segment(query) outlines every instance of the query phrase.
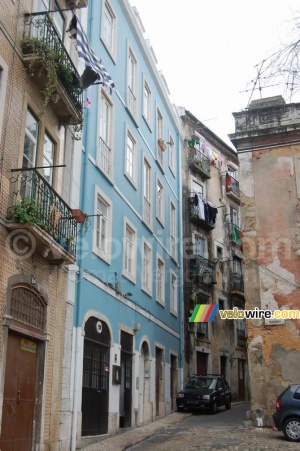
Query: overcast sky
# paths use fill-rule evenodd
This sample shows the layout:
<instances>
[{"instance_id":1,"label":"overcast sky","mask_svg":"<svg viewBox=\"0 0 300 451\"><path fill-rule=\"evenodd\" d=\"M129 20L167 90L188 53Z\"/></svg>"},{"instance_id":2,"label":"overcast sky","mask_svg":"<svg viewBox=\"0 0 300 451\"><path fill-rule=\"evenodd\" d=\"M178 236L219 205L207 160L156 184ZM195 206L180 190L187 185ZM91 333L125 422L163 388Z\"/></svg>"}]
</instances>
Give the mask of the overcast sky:
<instances>
[{"instance_id":1,"label":"overcast sky","mask_svg":"<svg viewBox=\"0 0 300 451\"><path fill-rule=\"evenodd\" d=\"M183 106L203 122L223 140L229 144L228 134L234 132L234 120L231 113L247 107L253 86L250 82L256 78L258 64L282 44L291 40L292 21L300 10L300 0L130 0L131 5L137 7L145 30L145 38L149 38L158 62L157 68L163 71L170 91L172 103ZM263 97L280 94L284 95L283 88L278 86L262 90ZM252 100L260 97L260 90L254 90ZM300 101L299 97L293 97L291 101Z\"/></svg>"}]
</instances>

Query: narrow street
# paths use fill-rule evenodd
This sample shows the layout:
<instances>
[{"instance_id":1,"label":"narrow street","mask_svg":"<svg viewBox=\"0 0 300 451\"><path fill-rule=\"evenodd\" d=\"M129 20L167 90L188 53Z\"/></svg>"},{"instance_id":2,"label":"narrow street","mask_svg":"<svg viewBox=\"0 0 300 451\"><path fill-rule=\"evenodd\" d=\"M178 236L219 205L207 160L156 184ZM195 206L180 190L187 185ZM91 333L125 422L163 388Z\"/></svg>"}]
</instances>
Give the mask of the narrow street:
<instances>
[{"instance_id":1,"label":"narrow street","mask_svg":"<svg viewBox=\"0 0 300 451\"><path fill-rule=\"evenodd\" d=\"M246 418L246 413L249 408L249 403L241 403L232 406L230 411L220 409L216 416L205 412L190 414L186 419L179 423L171 425L158 431L154 435L132 447L125 447L129 451L136 451L141 450L146 451L155 449L157 451L215 451L224 449L235 451L243 451L288 450L299 450L299 444L284 441L282 432L275 432L270 429L266 429L248 428L243 425Z\"/></svg>"}]
</instances>

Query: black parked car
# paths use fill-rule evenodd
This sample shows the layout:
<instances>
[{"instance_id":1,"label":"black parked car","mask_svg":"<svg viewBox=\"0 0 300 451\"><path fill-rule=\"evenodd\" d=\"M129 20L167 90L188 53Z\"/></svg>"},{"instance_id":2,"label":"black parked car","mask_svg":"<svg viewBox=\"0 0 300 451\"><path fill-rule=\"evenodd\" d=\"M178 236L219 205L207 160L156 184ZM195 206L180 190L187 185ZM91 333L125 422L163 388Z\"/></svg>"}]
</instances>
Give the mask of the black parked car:
<instances>
[{"instance_id":1,"label":"black parked car","mask_svg":"<svg viewBox=\"0 0 300 451\"><path fill-rule=\"evenodd\" d=\"M279 396L277 400L276 407L276 412L273 416L274 423L276 427L279 431L283 431L284 436L288 440L296 442L300 441L300 384L292 384L282 392Z\"/></svg>"},{"instance_id":2,"label":"black parked car","mask_svg":"<svg viewBox=\"0 0 300 451\"><path fill-rule=\"evenodd\" d=\"M209 375L205 376L192 376L185 387L177 395L176 402L178 411L182 411L185 409L209 409L211 413L215 414L220 406L225 406L227 410L231 408L232 397L230 387L224 378L220 375Z\"/></svg>"}]
</instances>

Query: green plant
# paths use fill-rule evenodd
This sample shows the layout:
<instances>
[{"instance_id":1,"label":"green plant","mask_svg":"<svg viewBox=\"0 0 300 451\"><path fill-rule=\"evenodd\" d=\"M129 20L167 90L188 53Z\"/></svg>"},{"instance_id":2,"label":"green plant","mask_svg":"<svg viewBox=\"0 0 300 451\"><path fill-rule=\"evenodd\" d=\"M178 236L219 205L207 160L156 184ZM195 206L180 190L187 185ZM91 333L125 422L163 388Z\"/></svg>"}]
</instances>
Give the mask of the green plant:
<instances>
[{"instance_id":1,"label":"green plant","mask_svg":"<svg viewBox=\"0 0 300 451\"><path fill-rule=\"evenodd\" d=\"M91 224L91 220L89 216L87 215L86 214L84 222L82 223L80 228L78 232L78 235L84 236L87 232Z\"/></svg>"},{"instance_id":2,"label":"green plant","mask_svg":"<svg viewBox=\"0 0 300 451\"><path fill-rule=\"evenodd\" d=\"M41 207L37 204L35 200L31 198L23 198L20 202L11 207L8 217L18 223L25 224L25 223L34 224L41 226L44 226L44 222L41 219Z\"/></svg>"},{"instance_id":3,"label":"green plant","mask_svg":"<svg viewBox=\"0 0 300 451\"><path fill-rule=\"evenodd\" d=\"M63 55L59 50L52 47L48 44L46 44L41 40L37 38L28 37L21 40L21 46L23 54L29 54L43 57L45 62L46 74L47 80L44 88L42 92L43 100L42 108L40 114L41 117L44 113L46 108L51 99L52 95L56 92L58 80L60 81L65 85L69 86L76 83L73 72L66 62ZM31 59L28 68L30 76L34 76L34 72L33 69L35 64L35 60Z\"/></svg>"}]
</instances>

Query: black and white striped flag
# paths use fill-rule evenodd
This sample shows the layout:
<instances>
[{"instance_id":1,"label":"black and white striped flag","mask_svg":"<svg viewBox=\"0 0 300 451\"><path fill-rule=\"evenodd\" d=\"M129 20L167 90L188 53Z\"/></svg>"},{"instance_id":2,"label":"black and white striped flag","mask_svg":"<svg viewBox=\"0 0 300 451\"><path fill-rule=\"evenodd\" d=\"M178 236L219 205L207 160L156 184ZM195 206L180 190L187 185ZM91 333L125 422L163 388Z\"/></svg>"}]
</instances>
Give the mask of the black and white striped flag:
<instances>
[{"instance_id":1,"label":"black and white striped flag","mask_svg":"<svg viewBox=\"0 0 300 451\"><path fill-rule=\"evenodd\" d=\"M108 73L105 69L101 61L97 56L89 44L87 36L83 29L81 24L77 16L73 15L69 28L67 31L70 38L76 40L76 46L78 53L78 57L83 60L85 65L85 69L80 79L80 88L85 89L92 84L97 81L101 84L108 87L112 90L115 86L114 83Z\"/></svg>"}]
</instances>

